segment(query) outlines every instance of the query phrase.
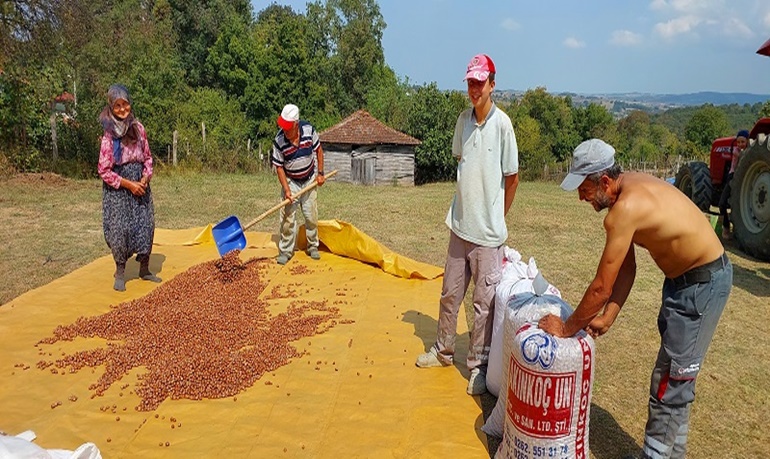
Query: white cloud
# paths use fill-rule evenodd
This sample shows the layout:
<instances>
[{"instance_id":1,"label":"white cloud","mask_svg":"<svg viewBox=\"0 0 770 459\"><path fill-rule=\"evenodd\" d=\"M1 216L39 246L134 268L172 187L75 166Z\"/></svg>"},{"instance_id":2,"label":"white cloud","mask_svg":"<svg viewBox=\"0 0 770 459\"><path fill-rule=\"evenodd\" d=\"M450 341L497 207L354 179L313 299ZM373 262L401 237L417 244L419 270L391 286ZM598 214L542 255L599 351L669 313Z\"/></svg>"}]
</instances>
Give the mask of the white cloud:
<instances>
[{"instance_id":1,"label":"white cloud","mask_svg":"<svg viewBox=\"0 0 770 459\"><path fill-rule=\"evenodd\" d=\"M520 24L513 19L511 18L506 18L502 21L501 26L505 29L511 31L517 30L520 28Z\"/></svg>"},{"instance_id":2,"label":"white cloud","mask_svg":"<svg viewBox=\"0 0 770 459\"><path fill-rule=\"evenodd\" d=\"M702 19L698 17L689 15L680 17L664 22L657 23L654 27L655 32L665 39L671 39L678 35L694 32L694 30L702 21Z\"/></svg>"},{"instance_id":3,"label":"white cloud","mask_svg":"<svg viewBox=\"0 0 770 459\"><path fill-rule=\"evenodd\" d=\"M633 46L637 45L641 43L642 39L641 35L635 33L627 30L617 30L613 31L610 39L610 43L617 46Z\"/></svg>"},{"instance_id":4,"label":"white cloud","mask_svg":"<svg viewBox=\"0 0 770 459\"><path fill-rule=\"evenodd\" d=\"M576 49L585 47L585 42L579 40L573 37L569 37L565 39L563 43L566 47Z\"/></svg>"},{"instance_id":5,"label":"white cloud","mask_svg":"<svg viewBox=\"0 0 770 459\"><path fill-rule=\"evenodd\" d=\"M691 14L702 13L706 14L718 11L728 11L735 7L724 9L724 0L652 0L649 6L651 10L660 11L671 11L679 13Z\"/></svg>"},{"instance_id":6,"label":"white cloud","mask_svg":"<svg viewBox=\"0 0 770 459\"><path fill-rule=\"evenodd\" d=\"M739 40L750 40L756 37L756 30L770 27L770 11L762 13L760 11L767 11L766 7L760 9L760 3L768 0L649 0L649 8L658 18L653 30L656 35L667 40L688 36L697 38L702 37L717 37Z\"/></svg>"},{"instance_id":7,"label":"white cloud","mask_svg":"<svg viewBox=\"0 0 770 459\"><path fill-rule=\"evenodd\" d=\"M738 38L741 39L749 39L754 37L754 33L745 23L740 20L736 18L731 18L723 23L723 33L725 36Z\"/></svg>"}]
</instances>

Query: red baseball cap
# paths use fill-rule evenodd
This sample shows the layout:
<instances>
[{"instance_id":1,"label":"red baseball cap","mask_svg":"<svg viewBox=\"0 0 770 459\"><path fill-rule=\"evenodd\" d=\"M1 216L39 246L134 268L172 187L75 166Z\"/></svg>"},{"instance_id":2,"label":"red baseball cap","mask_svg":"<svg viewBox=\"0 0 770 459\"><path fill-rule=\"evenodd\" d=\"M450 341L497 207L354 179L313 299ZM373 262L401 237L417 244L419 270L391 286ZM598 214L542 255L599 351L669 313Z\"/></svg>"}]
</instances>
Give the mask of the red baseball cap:
<instances>
[{"instance_id":1,"label":"red baseball cap","mask_svg":"<svg viewBox=\"0 0 770 459\"><path fill-rule=\"evenodd\" d=\"M290 130L299 119L299 110L297 106L292 104L288 104L283 107L283 109L277 120L277 124L285 131Z\"/></svg>"},{"instance_id":2,"label":"red baseball cap","mask_svg":"<svg viewBox=\"0 0 770 459\"><path fill-rule=\"evenodd\" d=\"M480 81L486 81L488 78L490 73L495 73L496 71L495 66L491 58L485 54L478 54L472 58L469 64L468 63L466 74L463 80L474 79Z\"/></svg>"}]
</instances>

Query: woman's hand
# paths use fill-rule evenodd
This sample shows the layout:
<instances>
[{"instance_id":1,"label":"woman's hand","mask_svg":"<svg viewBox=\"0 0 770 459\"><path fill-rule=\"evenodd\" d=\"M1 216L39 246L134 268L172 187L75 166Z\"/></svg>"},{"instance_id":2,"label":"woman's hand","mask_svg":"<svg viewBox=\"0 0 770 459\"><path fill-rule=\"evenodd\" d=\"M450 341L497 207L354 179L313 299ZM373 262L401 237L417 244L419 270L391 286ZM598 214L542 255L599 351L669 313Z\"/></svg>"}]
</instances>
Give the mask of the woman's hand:
<instances>
[{"instance_id":1,"label":"woman's hand","mask_svg":"<svg viewBox=\"0 0 770 459\"><path fill-rule=\"evenodd\" d=\"M121 179L121 186L129 190L133 195L141 197L145 194L146 186L140 182L132 181L125 179Z\"/></svg>"},{"instance_id":2,"label":"woman's hand","mask_svg":"<svg viewBox=\"0 0 770 459\"><path fill-rule=\"evenodd\" d=\"M149 177L145 175L143 175L140 180L140 183L143 187L146 191L146 189L149 184Z\"/></svg>"}]
</instances>

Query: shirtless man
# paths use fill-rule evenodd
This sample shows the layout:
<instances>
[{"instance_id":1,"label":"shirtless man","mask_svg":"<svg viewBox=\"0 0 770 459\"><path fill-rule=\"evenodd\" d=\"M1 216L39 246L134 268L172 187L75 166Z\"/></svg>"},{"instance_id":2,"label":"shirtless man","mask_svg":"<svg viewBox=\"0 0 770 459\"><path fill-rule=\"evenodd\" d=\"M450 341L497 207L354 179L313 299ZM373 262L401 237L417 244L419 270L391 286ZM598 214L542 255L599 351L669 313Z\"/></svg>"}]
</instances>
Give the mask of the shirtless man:
<instances>
[{"instance_id":1,"label":"shirtless man","mask_svg":"<svg viewBox=\"0 0 770 459\"><path fill-rule=\"evenodd\" d=\"M605 334L615 320L628 296L636 275L635 245L646 248L664 275L662 303L657 320L661 343L651 380L648 414L643 450L643 458L683 458L685 454L690 410L694 397L695 380L731 290L733 273L720 241L702 212L680 191L664 181L647 174L623 171L614 162L614 148L599 139L592 139L582 143L574 150L571 170L560 186L567 191L578 190L580 199L590 203L597 212L607 208L608 212L604 220L606 242L596 274L575 311L565 323L556 315L545 316L538 322L541 329L558 337L569 337L584 329L595 337Z\"/></svg>"}]
</instances>

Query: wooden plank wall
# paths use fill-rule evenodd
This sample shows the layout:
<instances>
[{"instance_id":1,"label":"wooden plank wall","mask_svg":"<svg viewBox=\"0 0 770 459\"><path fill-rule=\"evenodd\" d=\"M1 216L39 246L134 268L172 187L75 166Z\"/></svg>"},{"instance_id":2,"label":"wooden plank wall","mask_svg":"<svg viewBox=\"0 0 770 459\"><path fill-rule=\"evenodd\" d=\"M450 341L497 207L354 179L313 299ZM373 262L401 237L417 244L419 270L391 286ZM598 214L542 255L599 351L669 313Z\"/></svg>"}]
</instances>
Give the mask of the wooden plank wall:
<instances>
[{"instance_id":1,"label":"wooden plank wall","mask_svg":"<svg viewBox=\"0 0 770 459\"><path fill-rule=\"evenodd\" d=\"M333 145L323 145L324 153L324 167L325 171L331 171L336 169L338 171L337 175L329 180L335 180L343 182L351 182L351 159L350 150L346 151L335 148L329 148Z\"/></svg>"},{"instance_id":2,"label":"wooden plank wall","mask_svg":"<svg viewBox=\"0 0 770 459\"><path fill-rule=\"evenodd\" d=\"M330 171L335 169L339 172L334 179L346 182L352 182L351 166L352 168L352 157L361 158L376 157L375 169L375 185L389 185L414 186L414 173L415 155L413 147L405 146L391 146L357 147L355 152L350 145L330 144L323 144L324 154L325 170Z\"/></svg>"}]
</instances>

